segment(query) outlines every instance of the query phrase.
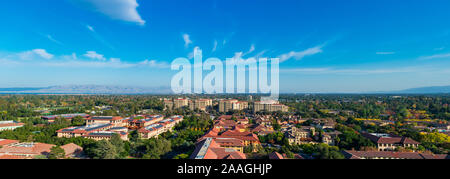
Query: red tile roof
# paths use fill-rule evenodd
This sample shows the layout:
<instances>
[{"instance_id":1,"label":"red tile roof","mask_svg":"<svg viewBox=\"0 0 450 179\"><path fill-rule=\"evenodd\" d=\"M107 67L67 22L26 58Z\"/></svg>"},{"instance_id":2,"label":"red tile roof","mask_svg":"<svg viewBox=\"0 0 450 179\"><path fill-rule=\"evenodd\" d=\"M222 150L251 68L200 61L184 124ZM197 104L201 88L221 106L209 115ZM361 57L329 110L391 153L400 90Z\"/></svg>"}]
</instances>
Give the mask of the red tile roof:
<instances>
[{"instance_id":1,"label":"red tile roof","mask_svg":"<svg viewBox=\"0 0 450 179\"><path fill-rule=\"evenodd\" d=\"M284 158L280 153L276 152L273 152L269 154L269 159L284 159Z\"/></svg>"},{"instance_id":2,"label":"red tile roof","mask_svg":"<svg viewBox=\"0 0 450 179\"><path fill-rule=\"evenodd\" d=\"M6 145L1 148L0 149L0 154L10 154L12 155L17 154L36 155L47 155L50 151L50 150L54 145L50 144L38 143L15 143L17 144ZM23 145L25 144L30 144L28 145Z\"/></svg>"},{"instance_id":3,"label":"red tile roof","mask_svg":"<svg viewBox=\"0 0 450 179\"><path fill-rule=\"evenodd\" d=\"M392 137L380 137L367 133L362 133L363 136L369 139L378 144L420 144L420 143L410 138L406 137L390 136Z\"/></svg>"},{"instance_id":4,"label":"red tile roof","mask_svg":"<svg viewBox=\"0 0 450 179\"><path fill-rule=\"evenodd\" d=\"M83 148L73 143L69 143L71 144L67 144L60 147L63 149L64 149L66 155L73 155L80 154L83 150Z\"/></svg>"},{"instance_id":5,"label":"red tile roof","mask_svg":"<svg viewBox=\"0 0 450 179\"><path fill-rule=\"evenodd\" d=\"M20 141L16 140L2 139L0 139L0 146L6 145L14 143L18 143Z\"/></svg>"}]
</instances>

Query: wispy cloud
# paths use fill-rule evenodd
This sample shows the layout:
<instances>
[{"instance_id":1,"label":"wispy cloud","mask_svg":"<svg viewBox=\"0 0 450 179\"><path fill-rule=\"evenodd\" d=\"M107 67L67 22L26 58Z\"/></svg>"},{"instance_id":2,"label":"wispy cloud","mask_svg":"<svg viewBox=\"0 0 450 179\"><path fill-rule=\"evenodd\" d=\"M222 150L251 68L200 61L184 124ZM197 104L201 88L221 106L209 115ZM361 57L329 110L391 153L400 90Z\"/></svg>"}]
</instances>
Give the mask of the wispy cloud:
<instances>
[{"instance_id":1,"label":"wispy cloud","mask_svg":"<svg viewBox=\"0 0 450 179\"><path fill-rule=\"evenodd\" d=\"M93 26L89 25L85 25L85 26L90 32L89 34L95 39L107 47L113 50L115 50L115 48L100 35L98 34Z\"/></svg>"},{"instance_id":2,"label":"wispy cloud","mask_svg":"<svg viewBox=\"0 0 450 179\"><path fill-rule=\"evenodd\" d=\"M164 62L160 62L156 60L147 60L147 59L139 63L139 65L151 67L160 68L168 68L171 66L168 63Z\"/></svg>"},{"instance_id":3,"label":"wispy cloud","mask_svg":"<svg viewBox=\"0 0 450 179\"><path fill-rule=\"evenodd\" d=\"M428 56L419 57L419 60L430 60L435 59L448 58L450 57L450 53L447 53L443 54L439 54Z\"/></svg>"},{"instance_id":4,"label":"wispy cloud","mask_svg":"<svg viewBox=\"0 0 450 179\"><path fill-rule=\"evenodd\" d=\"M185 46L186 49L190 44L194 43L190 40L190 35L188 34L183 34L182 37L185 43L184 47Z\"/></svg>"},{"instance_id":5,"label":"wispy cloud","mask_svg":"<svg viewBox=\"0 0 450 179\"><path fill-rule=\"evenodd\" d=\"M49 53L44 49L33 49L33 50L22 52L12 56L18 56L20 59L25 60L35 60L39 58L47 59L51 59L55 56L54 55Z\"/></svg>"},{"instance_id":6,"label":"wispy cloud","mask_svg":"<svg viewBox=\"0 0 450 179\"><path fill-rule=\"evenodd\" d=\"M395 52L376 52L377 55L390 55L395 54Z\"/></svg>"},{"instance_id":7,"label":"wispy cloud","mask_svg":"<svg viewBox=\"0 0 450 179\"><path fill-rule=\"evenodd\" d=\"M292 73L313 74L315 75L320 74L343 74L354 75L375 74L380 74L401 73L411 73L425 70L425 68L421 67L410 66L410 67L388 68L369 69L355 68L335 68L331 67L315 68L294 68L280 69L280 72L285 73Z\"/></svg>"},{"instance_id":8,"label":"wispy cloud","mask_svg":"<svg viewBox=\"0 0 450 179\"><path fill-rule=\"evenodd\" d=\"M92 32L95 32L95 30L92 26L88 25L86 25L86 28Z\"/></svg>"},{"instance_id":9,"label":"wispy cloud","mask_svg":"<svg viewBox=\"0 0 450 179\"><path fill-rule=\"evenodd\" d=\"M316 54L321 53L323 52L322 47L323 49L323 45L321 45L307 49L303 51L292 51L288 53L283 54L278 56L279 59L280 57L280 62L284 62L285 61L293 58L297 60L300 60L307 56L315 55Z\"/></svg>"},{"instance_id":10,"label":"wispy cloud","mask_svg":"<svg viewBox=\"0 0 450 179\"><path fill-rule=\"evenodd\" d=\"M140 15L136 9L140 6L139 5L136 0L74 0L77 1L84 2L90 4L93 8L94 10L103 14L113 19L119 20L136 23L140 25L145 25L146 21L142 19Z\"/></svg>"},{"instance_id":11,"label":"wispy cloud","mask_svg":"<svg viewBox=\"0 0 450 179\"><path fill-rule=\"evenodd\" d=\"M215 39L213 47L212 52L215 52L217 49L218 45L218 41L216 40Z\"/></svg>"},{"instance_id":12,"label":"wispy cloud","mask_svg":"<svg viewBox=\"0 0 450 179\"><path fill-rule=\"evenodd\" d=\"M169 64L155 60L144 60L136 63L124 62L119 58L106 58L105 56L94 51L90 51L83 55L84 56L77 57L75 53L68 55L55 56L55 55L49 53L44 49L35 49L33 50L16 53L6 53L0 54L0 66L16 66L20 67L29 66L49 67L68 68L135 68L139 67L156 68L169 68Z\"/></svg>"},{"instance_id":13,"label":"wispy cloud","mask_svg":"<svg viewBox=\"0 0 450 179\"><path fill-rule=\"evenodd\" d=\"M445 49L445 47L441 47L433 49L436 51L440 51Z\"/></svg>"},{"instance_id":14,"label":"wispy cloud","mask_svg":"<svg viewBox=\"0 0 450 179\"><path fill-rule=\"evenodd\" d=\"M103 56L105 55L99 54L97 52L93 51L87 51L85 55L84 53L84 56L89 58L92 59L104 61L107 59Z\"/></svg>"},{"instance_id":15,"label":"wispy cloud","mask_svg":"<svg viewBox=\"0 0 450 179\"><path fill-rule=\"evenodd\" d=\"M250 48L247 52L243 53L242 56L246 56L246 55L250 54L256 50L255 47L255 46L253 43Z\"/></svg>"},{"instance_id":16,"label":"wispy cloud","mask_svg":"<svg viewBox=\"0 0 450 179\"><path fill-rule=\"evenodd\" d=\"M55 39L50 35L46 35L46 38L55 43L61 45L63 45L61 42Z\"/></svg>"}]
</instances>

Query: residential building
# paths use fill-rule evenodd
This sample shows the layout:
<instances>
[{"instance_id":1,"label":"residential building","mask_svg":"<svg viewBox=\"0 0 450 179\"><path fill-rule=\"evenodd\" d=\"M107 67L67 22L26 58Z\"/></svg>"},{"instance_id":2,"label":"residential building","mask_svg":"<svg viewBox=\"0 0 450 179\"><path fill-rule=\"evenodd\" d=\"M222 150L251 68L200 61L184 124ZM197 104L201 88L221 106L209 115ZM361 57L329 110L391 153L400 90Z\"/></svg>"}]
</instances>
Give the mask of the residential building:
<instances>
[{"instance_id":1,"label":"residential building","mask_svg":"<svg viewBox=\"0 0 450 179\"><path fill-rule=\"evenodd\" d=\"M188 99L184 99L180 98L178 99L174 99L173 102L173 109L176 109L188 106L189 105L189 101Z\"/></svg>"},{"instance_id":2,"label":"residential building","mask_svg":"<svg viewBox=\"0 0 450 179\"><path fill-rule=\"evenodd\" d=\"M310 126L303 126L302 128L292 127L288 128L285 134L288 139L289 143L289 144L294 145L306 144L315 143L312 138L315 134L315 128Z\"/></svg>"},{"instance_id":3,"label":"residential building","mask_svg":"<svg viewBox=\"0 0 450 179\"><path fill-rule=\"evenodd\" d=\"M377 149L380 151L391 151L395 150L399 147L408 148L417 148L420 143L414 140L407 137L403 137L389 134L371 133L362 133L362 137L363 136L369 139L377 145Z\"/></svg>"},{"instance_id":4,"label":"residential building","mask_svg":"<svg viewBox=\"0 0 450 179\"><path fill-rule=\"evenodd\" d=\"M195 100L190 100L189 102L189 106L190 110L193 110L198 109L204 111L206 111L207 108L212 107L213 104L212 99L193 99Z\"/></svg>"},{"instance_id":5,"label":"residential building","mask_svg":"<svg viewBox=\"0 0 450 179\"><path fill-rule=\"evenodd\" d=\"M164 108L167 109L173 109L174 105L174 103L172 99L164 99L163 104L164 102Z\"/></svg>"},{"instance_id":6,"label":"residential building","mask_svg":"<svg viewBox=\"0 0 450 179\"><path fill-rule=\"evenodd\" d=\"M0 131L13 130L14 130L18 128L22 127L26 124L14 121L0 121Z\"/></svg>"},{"instance_id":7,"label":"residential building","mask_svg":"<svg viewBox=\"0 0 450 179\"><path fill-rule=\"evenodd\" d=\"M232 148L228 148L222 147L216 142L216 139L210 138L205 138L196 143L196 147L190 158L193 159L246 159L246 155L243 153Z\"/></svg>"},{"instance_id":8,"label":"residential building","mask_svg":"<svg viewBox=\"0 0 450 179\"><path fill-rule=\"evenodd\" d=\"M239 101L235 99L226 99L228 100L223 100L219 101L219 112L225 113L234 110L243 110L248 108L248 102L244 101Z\"/></svg>"},{"instance_id":9,"label":"residential building","mask_svg":"<svg viewBox=\"0 0 450 179\"><path fill-rule=\"evenodd\" d=\"M40 143L26 142L20 142L16 140L12 140L0 139L0 159L32 159L38 156L48 156L51 150L55 145L51 144ZM66 157L70 157L75 158L80 156L82 152L82 148L72 143L65 145L61 146L64 150L66 154Z\"/></svg>"},{"instance_id":10,"label":"residential building","mask_svg":"<svg viewBox=\"0 0 450 179\"><path fill-rule=\"evenodd\" d=\"M58 130L57 132L57 136L61 138L63 137L65 138L82 137L90 133L95 132L105 131L110 129L114 127L114 125L107 123L109 124L103 124L99 123L101 124L95 124L83 126L71 127L66 128Z\"/></svg>"},{"instance_id":11,"label":"residential building","mask_svg":"<svg viewBox=\"0 0 450 179\"><path fill-rule=\"evenodd\" d=\"M115 134L119 135L119 137L123 140L128 141L128 134L127 132L119 131L121 132L111 131L97 131L93 132L83 135L84 138L90 139L98 141L103 140L110 140Z\"/></svg>"},{"instance_id":12,"label":"residential building","mask_svg":"<svg viewBox=\"0 0 450 179\"><path fill-rule=\"evenodd\" d=\"M239 101L234 99L230 99L228 100L223 100L219 101L219 112L225 113L230 111L233 110L233 106L235 106L234 104L238 103Z\"/></svg>"},{"instance_id":13,"label":"residential building","mask_svg":"<svg viewBox=\"0 0 450 179\"><path fill-rule=\"evenodd\" d=\"M259 101L253 103L253 112L267 111L268 112L278 112L276 111L284 112L288 112L289 109L288 106L281 104L280 105L278 101L265 102Z\"/></svg>"},{"instance_id":14,"label":"residential building","mask_svg":"<svg viewBox=\"0 0 450 179\"><path fill-rule=\"evenodd\" d=\"M42 119L48 121L46 122L52 123L58 118L62 118L70 120L78 116L84 119L86 119L90 116L87 114L81 113L78 113L74 114L67 114L55 115L43 116L41 117Z\"/></svg>"},{"instance_id":15,"label":"residential building","mask_svg":"<svg viewBox=\"0 0 450 179\"><path fill-rule=\"evenodd\" d=\"M130 117L125 119L124 122L129 129L133 129L134 130L142 128L150 125L159 122L164 119L164 116L162 115L153 115L146 117L148 116L141 115L137 115L139 116Z\"/></svg>"},{"instance_id":16,"label":"residential building","mask_svg":"<svg viewBox=\"0 0 450 179\"><path fill-rule=\"evenodd\" d=\"M122 117L118 116L92 116L86 119L86 125L101 124L111 124L115 127L123 126L125 125L124 120Z\"/></svg>"},{"instance_id":17,"label":"residential building","mask_svg":"<svg viewBox=\"0 0 450 179\"><path fill-rule=\"evenodd\" d=\"M139 138L144 139L148 139L152 138L157 137L161 134L168 131L171 131L176 124L180 123L184 119L183 116L173 116L169 118L162 120L157 123L155 123L140 129L138 131Z\"/></svg>"}]
</instances>

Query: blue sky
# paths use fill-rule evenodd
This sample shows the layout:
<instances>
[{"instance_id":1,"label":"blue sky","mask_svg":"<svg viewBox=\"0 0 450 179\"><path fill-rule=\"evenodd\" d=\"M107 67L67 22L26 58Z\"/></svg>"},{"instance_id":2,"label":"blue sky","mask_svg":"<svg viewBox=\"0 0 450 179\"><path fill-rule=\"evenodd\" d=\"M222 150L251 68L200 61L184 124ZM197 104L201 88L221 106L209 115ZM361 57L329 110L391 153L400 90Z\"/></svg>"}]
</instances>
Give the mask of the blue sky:
<instances>
[{"instance_id":1,"label":"blue sky","mask_svg":"<svg viewBox=\"0 0 450 179\"><path fill-rule=\"evenodd\" d=\"M38 87L56 85L89 84L157 87L170 85L170 81L176 71L170 71L170 64L176 57L189 57L195 47L202 48L204 58L217 57L221 59L230 58L240 52L247 58L260 56L283 59L280 65L280 92L357 92L397 90L415 87L450 85L450 22L449 1L437 0L432 2L412 0L406 1L378 0L369 1L351 0L336 1L332 0L185 0L16 0L0 2L0 76L0 87Z\"/></svg>"}]
</instances>

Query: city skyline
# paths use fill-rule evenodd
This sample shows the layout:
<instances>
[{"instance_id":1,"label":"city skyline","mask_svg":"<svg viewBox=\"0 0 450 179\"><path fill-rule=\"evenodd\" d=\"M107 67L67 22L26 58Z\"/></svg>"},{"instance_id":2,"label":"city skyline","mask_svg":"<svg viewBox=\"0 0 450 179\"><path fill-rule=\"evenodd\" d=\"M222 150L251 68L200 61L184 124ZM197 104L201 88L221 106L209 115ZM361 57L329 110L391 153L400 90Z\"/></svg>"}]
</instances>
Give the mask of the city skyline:
<instances>
[{"instance_id":1,"label":"city skyline","mask_svg":"<svg viewBox=\"0 0 450 179\"><path fill-rule=\"evenodd\" d=\"M194 49L201 49L205 60L210 57L224 59L239 56L245 59L255 57L280 58L280 92L307 93L396 91L410 88L449 85L449 52L450 25L445 23L450 16L446 8L450 3L445 1L437 1L432 4L413 0L407 3L387 1L361 2L346 1L340 2L322 0L313 2L284 0L280 1L261 0L257 2L251 1L189 1L93 0L35 1L20 0L12 2L2 2L0 7L1 21L5 26L0 31L0 76L0 88L17 87L41 87L61 85L106 85L156 87L169 87L172 76L178 72L170 69L171 61L179 57L185 57L191 60Z\"/></svg>"}]
</instances>

